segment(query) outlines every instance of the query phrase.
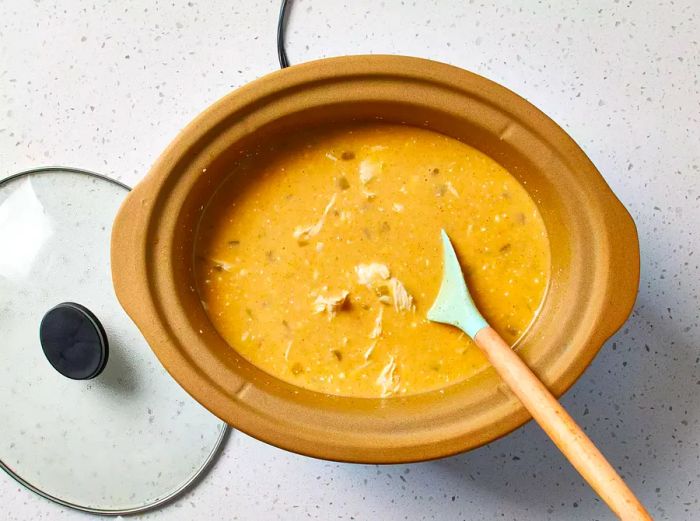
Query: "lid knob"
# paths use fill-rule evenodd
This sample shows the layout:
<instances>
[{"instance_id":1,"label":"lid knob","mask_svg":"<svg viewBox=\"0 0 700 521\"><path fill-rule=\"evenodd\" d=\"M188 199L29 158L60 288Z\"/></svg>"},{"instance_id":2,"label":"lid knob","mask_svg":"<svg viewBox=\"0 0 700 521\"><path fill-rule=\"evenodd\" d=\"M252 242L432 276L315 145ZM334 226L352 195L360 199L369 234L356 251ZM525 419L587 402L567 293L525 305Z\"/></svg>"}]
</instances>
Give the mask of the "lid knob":
<instances>
[{"instance_id":1,"label":"lid knob","mask_svg":"<svg viewBox=\"0 0 700 521\"><path fill-rule=\"evenodd\" d=\"M40 340L43 351L50 364L61 374L71 379L80 380L90 379L99 375L105 367L108 357L108 343L105 331L96 316L88 308L76 303L64 302L50 309L44 316L40 325Z\"/></svg>"}]
</instances>

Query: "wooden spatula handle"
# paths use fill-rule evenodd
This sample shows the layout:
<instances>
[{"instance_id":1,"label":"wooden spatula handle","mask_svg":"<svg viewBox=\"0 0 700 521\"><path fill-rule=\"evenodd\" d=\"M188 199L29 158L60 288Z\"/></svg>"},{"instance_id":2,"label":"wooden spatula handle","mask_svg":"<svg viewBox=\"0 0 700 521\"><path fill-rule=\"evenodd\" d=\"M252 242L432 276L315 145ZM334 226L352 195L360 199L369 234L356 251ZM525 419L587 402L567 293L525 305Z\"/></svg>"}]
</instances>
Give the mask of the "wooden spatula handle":
<instances>
[{"instance_id":1,"label":"wooden spatula handle","mask_svg":"<svg viewBox=\"0 0 700 521\"><path fill-rule=\"evenodd\" d=\"M619 475L583 431L538 378L493 328L487 327L475 334L475 340L502 378L564 455L618 517L623 520L652 520L651 516Z\"/></svg>"}]
</instances>

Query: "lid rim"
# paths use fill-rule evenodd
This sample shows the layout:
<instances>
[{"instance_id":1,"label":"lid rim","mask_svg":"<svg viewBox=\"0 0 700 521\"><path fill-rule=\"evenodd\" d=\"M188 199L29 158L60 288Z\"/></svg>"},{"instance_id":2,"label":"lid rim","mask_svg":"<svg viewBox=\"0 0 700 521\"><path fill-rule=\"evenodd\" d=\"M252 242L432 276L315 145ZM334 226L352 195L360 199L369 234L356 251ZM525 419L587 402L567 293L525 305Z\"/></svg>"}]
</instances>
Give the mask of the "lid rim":
<instances>
[{"instance_id":1,"label":"lid rim","mask_svg":"<svg viewBox=\"0 0 700 521\"><path fill-rule=\"evenodd\" d=\"M165 496L151 503L144 506L114 510L95 508L83 506L56 497L38 488L17 474L0 459L0 467L5 473L17 482L36 494L57 504L83 512L107 516L131 515L143 513L161 507L176 499L181 494L197 484L199 480L204 478L222 449L232 430L226 423L222 422L219 436L210 453L199 468L180 486Z\"/></svg>"},{"instance_id":2,"label":"lid rim","mask_svg":"<svg viewBox=\"0 0 700 521\"><path fill-rule=\"evenodd\" d=\"M74 167L70 167L58 165L50 165L30 169L18 172L5 177L0 178L0 187L9 182L25 176L50 173L65 172L89 175L96 178L110 182L131 192L132 188L118 180L109 177L105 175L90 170Z\"/></svg>"}]
</instances>

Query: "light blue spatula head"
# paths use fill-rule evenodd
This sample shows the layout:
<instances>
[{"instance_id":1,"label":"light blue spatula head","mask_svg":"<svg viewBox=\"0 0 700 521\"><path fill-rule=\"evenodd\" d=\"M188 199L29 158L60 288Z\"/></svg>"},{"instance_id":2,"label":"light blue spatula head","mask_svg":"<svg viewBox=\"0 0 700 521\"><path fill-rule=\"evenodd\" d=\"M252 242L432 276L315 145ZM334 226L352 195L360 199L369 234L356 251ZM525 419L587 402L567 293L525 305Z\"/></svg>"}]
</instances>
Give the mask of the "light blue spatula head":
<instances>
[{"instance_id":1,"label":"light blue spatula head","mask_svg":"<svg viewBox=\"0 0 700 521\"><path fill-rule=\"evenodd\" d=\"M427 314L427 318L432 321L453 325L459 328L473 338L477 332L489 326L478 310L469 292L457 257L448 235L442 229L441 234L443 249L443 275L440 289L434 302Z\"/></svg>"}]
</instances>

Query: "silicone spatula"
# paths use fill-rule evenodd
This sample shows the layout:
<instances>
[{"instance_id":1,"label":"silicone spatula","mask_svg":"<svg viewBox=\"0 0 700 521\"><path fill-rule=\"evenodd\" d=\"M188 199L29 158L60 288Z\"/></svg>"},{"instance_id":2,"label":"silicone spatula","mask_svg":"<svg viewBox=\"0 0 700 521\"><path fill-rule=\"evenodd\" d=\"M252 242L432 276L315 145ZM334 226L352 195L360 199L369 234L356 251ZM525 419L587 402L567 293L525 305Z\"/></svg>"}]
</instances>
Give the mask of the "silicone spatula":
<instances>
[{"instance_id":1,"label":"silicone spatula","mask_svg":"<svg viewBox=\"0 0 700 521\"><path fill-rule=\"evenodd\" d=\"M470 336L485 354L493 367L567 459L621 520L651 520L651 516L612 466L546 387L518 355L484 319L477 308L469 292L456 253L444 229L441 234L443 247L443 276L438 296L426 316L430 320L455 326Z\"/></svg>"}]
</instances>

